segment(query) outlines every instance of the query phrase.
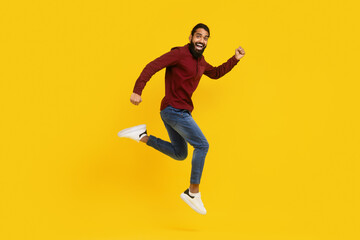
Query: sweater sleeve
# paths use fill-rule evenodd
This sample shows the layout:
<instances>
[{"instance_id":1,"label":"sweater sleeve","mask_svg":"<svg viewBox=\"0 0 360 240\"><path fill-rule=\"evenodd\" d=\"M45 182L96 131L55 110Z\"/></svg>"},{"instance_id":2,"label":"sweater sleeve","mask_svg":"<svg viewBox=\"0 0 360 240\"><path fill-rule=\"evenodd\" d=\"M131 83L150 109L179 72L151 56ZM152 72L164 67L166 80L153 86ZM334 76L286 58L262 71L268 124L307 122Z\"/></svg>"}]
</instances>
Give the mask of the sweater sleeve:
<instances>
[{"instance_id":1,"label":"sweater sleeve","mask_svg":"<svg viewBox=\"0 0 360 240\"><path fill-rule=\"evenodd\" d=\"M213 67L213 66L207 63L206 68L204 72L204 74L210 78L215 79L217 79L223 76L231 70L231 69L240 61L235 58L235 55L228 60L228 61L217 67Z\"/></svg>"},{"instance_id":2,"label":"sweater sleeve","mask_svg":"<svg viewBox=\"0 0 360 240\"><path fill-rule=\"evenodd\" d=\"M133 91L133 92L138 94L141 95L144 88L146 84L155 73L166 67L172 66L176 65L180 57L180 51L178 48L174 48L169 52L163 55L158 58L147 64L141 73L135 84Z\"/></svg>"}]
</instances>

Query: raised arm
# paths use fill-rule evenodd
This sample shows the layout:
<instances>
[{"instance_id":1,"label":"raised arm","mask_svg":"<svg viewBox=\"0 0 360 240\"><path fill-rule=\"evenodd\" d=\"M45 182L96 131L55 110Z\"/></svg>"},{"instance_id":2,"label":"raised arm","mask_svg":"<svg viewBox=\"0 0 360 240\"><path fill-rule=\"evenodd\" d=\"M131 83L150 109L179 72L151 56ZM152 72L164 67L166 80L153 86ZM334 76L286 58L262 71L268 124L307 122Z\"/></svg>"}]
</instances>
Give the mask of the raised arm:
<instances>
[{"instance_id":1,"label":"raised arm","mask_svg":"<svg viewBox=\"0 0 360 240\"><path fill-rule=\"evenodd\" d=\"M231 70L245 54L245 51L240 47L235 50L235 55L228 60L228 61L217 67L214 67L208 63L204 73L204 74L209 77L213 79L217 79L223 76Z\"/></svg>"}]
</instances>

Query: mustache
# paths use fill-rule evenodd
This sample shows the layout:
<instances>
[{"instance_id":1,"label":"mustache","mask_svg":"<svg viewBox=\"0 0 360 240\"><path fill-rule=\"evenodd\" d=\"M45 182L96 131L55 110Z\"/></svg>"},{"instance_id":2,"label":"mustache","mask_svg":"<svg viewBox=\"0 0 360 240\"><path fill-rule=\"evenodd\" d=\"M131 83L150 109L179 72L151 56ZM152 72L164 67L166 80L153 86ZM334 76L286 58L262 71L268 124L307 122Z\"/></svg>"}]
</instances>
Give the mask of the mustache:
<instances>
[{"instance_id":1,"label":"mustache","mask_svg":"<svg viewBox=\"0 0 360 240\"><path fill-rule=\"evenodd\" d=\"M194 49L195 51L195 47L196 45L200 45L204 48L201 50L203 52L207 46L205 44L198 42L191 42L190 44Z\"/></svg>"}]
</instances>

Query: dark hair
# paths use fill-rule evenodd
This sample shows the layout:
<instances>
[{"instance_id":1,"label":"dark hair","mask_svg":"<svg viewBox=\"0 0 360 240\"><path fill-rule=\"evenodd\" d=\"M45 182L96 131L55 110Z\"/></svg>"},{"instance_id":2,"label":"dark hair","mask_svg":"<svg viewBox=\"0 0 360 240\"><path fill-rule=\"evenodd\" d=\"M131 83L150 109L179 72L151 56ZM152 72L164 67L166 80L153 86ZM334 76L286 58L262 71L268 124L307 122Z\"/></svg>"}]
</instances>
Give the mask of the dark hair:
<instances>
[{"instance_id":1,"label":"dark hair","mask_svg":"<svg viewBox=\"0 0 360 240\"><path fill-rule=\"evenodd\" d=\"M192 29L191 34L192 35L194 35L195 32L198 28L202 28L208 32L210 38L210 31L207 25L203 24L204 23L200 23L198 24Z\"/></svg>"}]
</instances>

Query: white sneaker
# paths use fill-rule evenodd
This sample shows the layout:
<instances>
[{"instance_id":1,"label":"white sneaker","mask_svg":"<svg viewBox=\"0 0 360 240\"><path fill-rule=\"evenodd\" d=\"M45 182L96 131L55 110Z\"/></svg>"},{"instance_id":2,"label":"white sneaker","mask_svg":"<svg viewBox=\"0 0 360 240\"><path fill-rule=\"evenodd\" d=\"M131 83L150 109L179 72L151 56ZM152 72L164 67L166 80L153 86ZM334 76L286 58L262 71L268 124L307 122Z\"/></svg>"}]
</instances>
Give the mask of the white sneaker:
<instances>
[{"instance_id":1,"label":"white sneaker","mask_svg":"<svg viewBox=\"0 0 360 240\"><path fill-rule=\"evenodd\" d=\"M181 199L185 201L192 209L199 213L204 215L207 213L206 209L205 209L201 199L201 195L202 194L198 193L193 194L192 192L190 196L189 189L187 189L180 195ZM194 196L191 196L192 195Z\"/></svg>"},{"instance_id":2,"label":"white sneaker","mask_svg":"<svg viewBox=\"0 0 360 240\"><path fill-rule=\"evenodd\" d=\"M119 132L118 135L120 137L124 137L132 139L138 142L145 136L147 136L146 125L144 124L142 125L140 125L133 127L125 129Z\"/></svg>"}]
</instances>

